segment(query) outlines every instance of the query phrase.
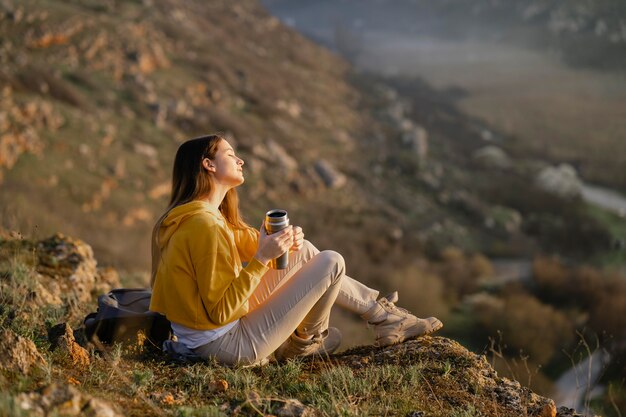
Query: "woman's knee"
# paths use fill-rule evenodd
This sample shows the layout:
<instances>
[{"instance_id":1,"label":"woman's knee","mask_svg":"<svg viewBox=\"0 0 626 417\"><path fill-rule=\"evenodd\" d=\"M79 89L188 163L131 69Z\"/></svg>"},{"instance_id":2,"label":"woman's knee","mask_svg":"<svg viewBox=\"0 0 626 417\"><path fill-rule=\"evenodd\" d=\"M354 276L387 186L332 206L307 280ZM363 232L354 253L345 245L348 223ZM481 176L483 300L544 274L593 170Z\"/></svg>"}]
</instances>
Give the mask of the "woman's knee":
<instances>
[{"instance_id":1,"label":"woman's knee","mask_svg":"<svg viewBox=\"0 0 626 417\"><path fill-rule=\"evenodd\" d=\"M320 252L311 242L305 239L303 242L302 248L299 250L305 253L307 258L310 259L314 256Z\"/></svg>"},{"instance_id":2,"label":"woman's knee","mask_svg":"<svg viewBox=\"0 0 626 417\"><path fill-rule=\"evenodd\" d=\"M345 274L345 261L342 255L335 251L329 250L325 250L318 253L316 256L324 265L331 273L334 282L339 281Z\"/></svg>"}]
</instances>

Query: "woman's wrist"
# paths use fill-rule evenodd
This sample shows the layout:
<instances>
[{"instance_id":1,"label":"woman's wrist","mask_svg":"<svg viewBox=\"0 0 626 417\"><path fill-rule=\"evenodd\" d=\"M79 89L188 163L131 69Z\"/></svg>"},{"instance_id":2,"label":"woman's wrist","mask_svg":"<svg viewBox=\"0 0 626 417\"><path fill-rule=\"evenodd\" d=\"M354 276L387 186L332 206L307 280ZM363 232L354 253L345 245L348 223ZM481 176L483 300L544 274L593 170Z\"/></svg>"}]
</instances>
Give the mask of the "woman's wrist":
<instances>
[{"instance_id":1,"label":"woman's wrist","mask_svg":"<svg viewBox=\"0 0 626 417\"><path fill-rule=\"evenodd\" d=\"M265 259L264 257L260 256L258 254L254 256L255 259L264 265L268 266L266 265L269 263L270 259Z\"/></svg>"}]
</instances>

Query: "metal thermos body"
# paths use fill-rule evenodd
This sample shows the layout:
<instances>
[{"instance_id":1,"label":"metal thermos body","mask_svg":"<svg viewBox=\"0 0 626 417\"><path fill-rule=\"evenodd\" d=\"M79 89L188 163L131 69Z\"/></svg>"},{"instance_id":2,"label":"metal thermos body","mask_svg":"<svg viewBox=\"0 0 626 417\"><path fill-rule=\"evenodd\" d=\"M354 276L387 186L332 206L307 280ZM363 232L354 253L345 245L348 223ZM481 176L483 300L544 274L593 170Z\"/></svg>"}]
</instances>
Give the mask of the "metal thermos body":
<instances>
[{"instance_id":1,"label":"metal thermos body","mask_svg":"<svg viewBox=\"0 0 626 417\"><path fill-rule=\"evenodd\" d=\"M267 212L265 218L265 228L268 235L278 232L289 226L289 218L286 210L278 209L274 209ZM286 269L289 261L289 251L287 251L277 258L271 260L269 266L274 269Z\"/></svg>"}]
</instances>

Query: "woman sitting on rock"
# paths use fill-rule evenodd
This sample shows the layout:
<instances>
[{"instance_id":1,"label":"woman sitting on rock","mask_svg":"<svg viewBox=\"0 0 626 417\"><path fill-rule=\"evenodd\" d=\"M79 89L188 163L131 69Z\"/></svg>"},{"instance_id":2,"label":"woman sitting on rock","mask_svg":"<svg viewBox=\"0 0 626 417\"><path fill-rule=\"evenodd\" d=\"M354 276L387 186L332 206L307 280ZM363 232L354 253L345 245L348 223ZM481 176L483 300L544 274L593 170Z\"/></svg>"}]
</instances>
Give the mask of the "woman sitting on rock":
<instances>
[{"instance_id":1,"label":"woman sitting on rock","mask_svg":"<svg viewBox=\"0 0 626 417\"><path fill-rule=\"evenodd\" d=\"M328 326L331 307L336 304L359 315L374 327L378 346L391 345L441 329L442 323L434 317L421 319L396 306L397 293L376 300L379 293L346 275L344 260L338 252L320 251L305 239L301 228L289 226L281 231L267 235L263 226L257 231L243 221L239 212L236 188L244 182L243 162L224 138L212 135L189 140L179 147L174 162L171 200L167 210L154 226L152 244L152 297L150 309L166 315L179 342L203 358L214 357L223 364L258 364L273 353L278 360L311 355L332 353L340 346L341 334L337 329ZM269 269L268 262L286 252L291 251L287 268L282 270Z\"/></svg>"}]
</instances>

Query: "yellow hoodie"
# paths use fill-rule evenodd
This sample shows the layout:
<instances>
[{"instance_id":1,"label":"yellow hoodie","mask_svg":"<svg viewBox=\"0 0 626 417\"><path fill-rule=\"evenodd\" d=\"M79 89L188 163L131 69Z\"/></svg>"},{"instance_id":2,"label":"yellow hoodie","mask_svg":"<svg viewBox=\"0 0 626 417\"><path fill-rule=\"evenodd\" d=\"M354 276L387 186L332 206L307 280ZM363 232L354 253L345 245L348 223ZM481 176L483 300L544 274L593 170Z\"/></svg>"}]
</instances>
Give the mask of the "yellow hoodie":
<instances>
[{"instance_id":1,"label":"yellow hoodie","mask_svg":"<svg viewBox=\"0 0 626 417\"><path fill-rule=\"evenodd\" d=\"M194 201L173 208L163 221L159 231L158 239L161 256L152 290L150 310L164 314L171 321L193 329L204 330L214 329L238 319L248 312L248 299L254 291L268 267L253 257L257 249L259 232L251 228L243 230L232 229L219 211L206 202ZM249 263L242 269L242 261Z\"/></svg>"}]
</instances>

